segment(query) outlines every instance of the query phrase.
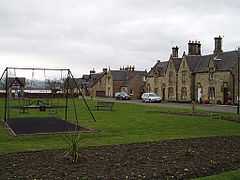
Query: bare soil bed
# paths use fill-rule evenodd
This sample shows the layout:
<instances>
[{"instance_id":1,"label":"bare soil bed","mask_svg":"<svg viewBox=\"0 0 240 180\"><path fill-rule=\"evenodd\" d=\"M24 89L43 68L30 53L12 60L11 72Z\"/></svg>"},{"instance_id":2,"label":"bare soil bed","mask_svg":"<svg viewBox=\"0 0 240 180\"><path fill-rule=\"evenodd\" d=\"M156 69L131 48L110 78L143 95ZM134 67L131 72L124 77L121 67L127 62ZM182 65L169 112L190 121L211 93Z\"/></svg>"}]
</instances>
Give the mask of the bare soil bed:
<instances>
[{"instance_id":1,"label":"bare soil bed","mask_svg":"<svg viewBox=\"0 0 240 180\"><path fill-rule=\"evenodd\" d=\"M212 137L208 138L198 138L182 140L168 140L157 142L136 144L120 145L106 146L86 148L81 150L79 162L73 165L70 159L64 155L64 150L58 150L16 153L10 154L0 155L0 179L186 179L214 174L229 170L240 168L240 137Z\"/></svg>"}]
</instances>

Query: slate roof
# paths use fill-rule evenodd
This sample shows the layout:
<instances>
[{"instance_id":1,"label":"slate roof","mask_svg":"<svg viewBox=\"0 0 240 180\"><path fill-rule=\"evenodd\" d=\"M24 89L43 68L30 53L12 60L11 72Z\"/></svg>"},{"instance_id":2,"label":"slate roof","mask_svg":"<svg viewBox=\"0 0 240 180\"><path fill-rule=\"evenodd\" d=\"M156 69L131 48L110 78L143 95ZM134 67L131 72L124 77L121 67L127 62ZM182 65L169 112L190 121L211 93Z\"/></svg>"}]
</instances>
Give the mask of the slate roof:
<instances>
[{"instance_id":1,"label":"slate roof","mask_svg":"<svg viewBox=\"0 0 240 180\"><path fill-rule=\"evenodd\" d=\"M183 58L173 58L173 62L175 66L177 72L179 70L182 59Z\"/></svg>"},{"instance_id":2,"label":"slate roof","mask_svg":"<svg viewBox=\"0 0 240 180\"><path fill-rule=\"evenodd\" d=\"M160 74L164 75L165 71L166 72L168 64L168 61L164 61L160 62L162 61L157 61L157 62L154 66L154 68L153 66L149 72L148 71L148 76L153 76L156 71Z\"/></svg>"},{"instance_id":3,"label":"slate roof","mask_svg":"<svg viewBox=\"0 0 240 180\"><path fill-rule=\"evenodd\" d=\"M237 56L237 52L235 51L227 51L229 52L224 52L220 54L215 58L214 62L216 66L217 70L232 70L237 63L238 58Z\"/></svg>"},{"instance_id":4,"label":"slate roof","mask_svg":"<svg viewBox=\"0 0 240 180\"><path fill-rule=\"evenodd\" d=\"M133 73L137 76L146 76L147 74L147 72L145 71L133 71Z\"/></svg>"},{"instance_id":5,"label":"slate roof","mask_svg":"<svg viewBox=\"0 0 240 180\"><path fill-rule=\"evenodd\" d=\"M113 81L128 81L130 77L141 76L146 76L147 74L147 72L145 71L135 71L119 70L111 70L111 74L112 74Z\"/></svg>"},{"instance_id":6,"label":"slate roof","mask_svg":"<svg viewBox=\"0 0 240 180\"><path fill-rule=\"evenodd\" d=\"M212 54L200 56L198 55L185 55L186 60L191 72L195 73L202 72L208 72L209 68L208 66L210 61L210 60L214 60L214 64L217 71L232 71L237 62L237 55L236 51L226 51L228 52L223 52L217 55ZM166 61L162 62L158 61L151 69L148 73L148 76L153 76L156 71L161 73L165 73L167 68L168 64L169 61ZM177 71L179 70L181 62L183 58L172 58L173 61Z\"/></svg>"},{"instance_id":7,"label":"slate roof","mask_svg":"<svg viewBox=\"0 0 240 180\"><path fill-rule=\"evenodd\" d=\"M197 61L193 63L194 62L190 63L193 66L190 66L191 71L195 73L198 72L204 72L208 71L209 68L208 67L210 59L213 58L213 55L204 55L206 56L201 56L195 57L193 61ZM190 57L189 59L191 59Z\"/></svg>"},{"instance_id":8,"label":"slate roof","mask_svg":"<svg viewBox=\"0 0 240 180\"><path fill-rule=\"evenodd\" d=\"M127 81L127 71L123 70L110 70L112 77L113 81Z\"/></svg>"},{"instance_id":9,"label":"slate roof","mask_svg":"<svg viewBox=\"0 0 240 180\"><path fill-rule=\"evenodd\" d=\"M97 83L99 79L100 79L106 74L103 72L100 73L90 74L89 87L91 87Z\"/></svg>"},{"instance_id":10,"label":"slate roof","mask_svg":"<svg viewBox=\"0 0 240 180\"><path fill-rule=\"evenodd\" d=\"M188 65L190 69L193 73L202 72L207 72L209 68L208 67L210 60L213 60L214 62L215 67L217 71L231 71L237 62L237 56L236 51L227 51L229 52L224 52L217 55L211 54L203 56L186 56Z\"/></svg>"}]
</instances>

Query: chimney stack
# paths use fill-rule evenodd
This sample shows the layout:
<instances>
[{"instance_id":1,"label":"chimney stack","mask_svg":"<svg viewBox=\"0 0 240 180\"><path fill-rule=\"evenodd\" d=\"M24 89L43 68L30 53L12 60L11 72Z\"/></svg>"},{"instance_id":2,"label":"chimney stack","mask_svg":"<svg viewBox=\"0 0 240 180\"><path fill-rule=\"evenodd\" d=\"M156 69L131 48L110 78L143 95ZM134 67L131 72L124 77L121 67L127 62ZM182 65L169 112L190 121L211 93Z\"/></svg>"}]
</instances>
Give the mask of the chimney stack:
<instances>
[{"instance_id":1,"label":"chimney stack","mask_svg":"<svg viewBox=\"0 0 240 180\"><path fill-rule=\"evenodd\" d=\"M135 70L135 66L133 64L132 69L133 72Z\"/></svg>"},{"instance_id":2,"label":"chimney stack","mask_svg":"<svg viewBox=\"0 0 240 180\"><path fill-rule=\"evenodd\" d=\"M195 45L194 43L195 49L195 55L201 55L201 45L200 41L195 41Z\"/></svg>"},{"instance_id":3,"label":"chimney stack","mask_svg":"<svg viewBox=\"0 0 240 180\"><path fill-rule=\"evenodd\" d=\"M172 57L174 58L178 58L178 49L180 49L176 46L177 47L172 47Z\"/></svg>"},{"instance_id":4,"label":"chimney stack","mask_svg":"<svg viewBox=\"0 0 240 180\"><path fill-rule=\"evenodd\" d=\"M200 41L194 41L196 42L192 41L189 41L188 46L188 55L201 55L201 45Z\"/></svg>"},{"instance_id":5,"label":"chimney stack","mask_svg":"<svg viewBox=\"0 0 240 180\"><path fill-rule=\"evenodd\" d=\"M95 74L96 72L94 69L92 70L90 70L90 74Z\"/></svg>"},{"instance_id":6,"label":"chimney stack","mask_svg":"<svg viewBox=\"0 0 240 180\"><path fill-rule=\"evenodd\" d=\"M215 55L223 52L222 47L222 37L220 36L219 37L215 37L214 39L215 41L215 46L214 53Z\"/></svg>"},{"instance_id":7,"label":"chimney stack","mask_svg":"<svg viewBox=\"0 0 240 180\"><path fill-rule=\"evenodd\" d=\"M188 55L194 55L194 42L191 41L191 39L188 43Z\"/></svg>"},{"instance_id":8,"label":"chimney stack","mask_svg":"<svg viewBox=\"0 0 240 180\"><path fill-rule=\"evenodd\" d=\"M103 72L106 73L107 73L107 68L103 68Z\"/></svg>"}]
</instances>

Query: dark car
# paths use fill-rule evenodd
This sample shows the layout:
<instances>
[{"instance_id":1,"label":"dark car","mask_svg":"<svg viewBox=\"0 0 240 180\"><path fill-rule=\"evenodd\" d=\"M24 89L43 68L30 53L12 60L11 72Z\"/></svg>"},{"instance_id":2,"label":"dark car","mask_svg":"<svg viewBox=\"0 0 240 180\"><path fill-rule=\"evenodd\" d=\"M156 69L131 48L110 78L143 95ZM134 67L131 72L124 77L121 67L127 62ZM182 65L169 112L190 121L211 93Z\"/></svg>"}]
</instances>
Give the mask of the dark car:
<instances>
[{"instance_id":1,"label":"dark car","mask_svg":"<svg viewBox=\"0 0 240 180\"><path fill-rule=\"evenodd\" d=\"M119 100L126 100L130 99L128 94L125 92L116 92L115 94L115 98Z\"/></svg>"}]
</instances>

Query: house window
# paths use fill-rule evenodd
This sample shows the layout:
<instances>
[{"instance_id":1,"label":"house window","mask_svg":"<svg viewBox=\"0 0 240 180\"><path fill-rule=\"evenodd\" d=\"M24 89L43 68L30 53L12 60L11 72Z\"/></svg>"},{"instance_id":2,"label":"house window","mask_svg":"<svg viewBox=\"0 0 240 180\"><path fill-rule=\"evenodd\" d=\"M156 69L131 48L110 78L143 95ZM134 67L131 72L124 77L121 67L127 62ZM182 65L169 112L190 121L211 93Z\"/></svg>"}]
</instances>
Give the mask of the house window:
<instances>
[{"instance_id":1,"label":"house window","mask_svg":"<svg viewBox=\"0 0 240 180\"><path fill-rule=\"evenodd\" d=\"M185 68L185 61L183 61L183 68Z\"/></svg>"},{"instance_id":2,"label":"house window","mask_svg":"<svg viewBox=\"0 0 240 180\"><path fill-rule=\"evenodd\" d=\"M182 71L182 83L185 83L186 81L186 76L187 72L186 71Z\"/></svg>"},{"instance_id":3,"label":"house window","mask_svg":"<svg viewBox=\"0 0 240 180\"><path fill-rule=\"evenodd\" d=\"M111 96L111 89L112 88L108 87L108 96Z\"/></svg>"},{"instance_id":4,"label":"house window","mask_svg":"<svg viewBox=\"0 0 240 180\"><path fill-rule=\"evenodd\" d=\"M186 87L182 87L181 92L181 98L182 100L186 100L187 96L187 88Z\"/></svg>"},{"instance_id":5,"label":"house window","mask_svg":"<svg viewBox=\"0 0 240 180\"><path fill-rule=\"evenodd\" d=\"M173 87L169 87L168 90L168 98L171 99L174 97L174 91Z\"/></svg>"},{"instance_id":6,"label":"house window","mask_svg":"<svg viewBox=\"0 0 240 180\"><path fill-rule=\"evenodd\" d=\"M158 82L158 78L156 77L154 77L154 84L156 85Z\"/></svg>"},{"instance_id":7,"label":"house window","mask_svg":"<svg viewBox=\"0 0 240 180\"><path fill-rule=\"evenodd\" d=\"M215 98L215 87L209 87L209 91L208 96L209 96L209 100L214 100Z\"/></svg>"},{"instance_id":8,"label":"house window","mask_svg":"<svg viewBox=\"0 0 240 180\"><path fill-rule=\"evenodd\" d=\"M171 70L169 73L169 84L172 84L173 82L173 72Z\"/></svg>"},{"instance_id":9,"label":"house window","mask_svg":"<svg viewBox=\"0 0 240 180\"><path fill-rule=\"evenodd\" d=\"M158 89L158 88L155 88L154 91L157 95L159 90Z\"/></svg>"},{"instance_id":10,"label":"house window","mask_svg":"<svg viewBox=\"0 0 240 180\"><path fill-rule=\"evenodd\" d=\"M213 68L209 68L209 79L210 81L214 79L214 69Z\"/></svg>"},{"instance_id":11,"label":"house window","mask_svg":"<svg viewBox=\"0 0 240 180\"><path fill-rule=\"evenodd\" d=\"M110 83L111 77L112 76L108 76L108 83Z\"/></svg>"},{"instance_id":12,"label":"house window","mask_svg":"<svg viewBox=\"0 0 240 180\"><path fill-rule=\"evenodd\" d=\"M150 92L151 90L150 84L148 82L147 87L147 92Z\"/></svg>"},{"instance_id":13,"label":"house window","mask_svg":"<svg viewBox=\"0 0 240 180\"><path fill-rule=\"evenodd\" d=\"M143 76L143 82L145 82L147 78L145 77L147 76Z\"/></svg>"}]
</instances>

